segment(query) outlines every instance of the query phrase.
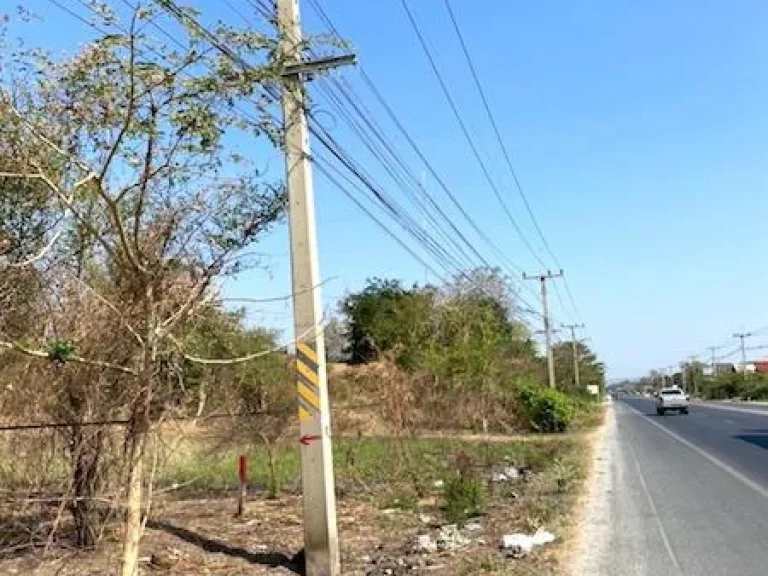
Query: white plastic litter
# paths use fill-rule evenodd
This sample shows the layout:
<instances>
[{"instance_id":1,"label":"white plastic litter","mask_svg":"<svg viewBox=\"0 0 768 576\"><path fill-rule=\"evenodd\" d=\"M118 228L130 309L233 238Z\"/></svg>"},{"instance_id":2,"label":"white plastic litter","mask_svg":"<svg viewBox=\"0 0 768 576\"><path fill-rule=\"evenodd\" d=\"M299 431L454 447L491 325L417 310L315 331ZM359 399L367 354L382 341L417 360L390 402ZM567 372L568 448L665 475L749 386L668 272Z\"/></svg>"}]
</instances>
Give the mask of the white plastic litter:
<instances>
[{"instance_id":1,"label":"white plastic litter","mask_svg":"<svg viewBox=\"0 0 768 576\"><path fill-rule=\"evenodd\" d=\"M414 549L418 552L427 553L433 552L437 550L437 544L432 538L429 534L421 534L416 537Z\"/></svg>"},{"instance_id":2,"label":"white plastic litter","mask_svg":"<svg viewBox=\"0 0 768 576\"><path fill-rule=\"evenodd\" d=\"M508 480L513 481L519 478L520 474L517 468L513 466L508 466L504 468L503 473L507 478Z\"/></svg>"},{"instance_id":3,"label":"white plastic litter","mask_svg":"<svg viewBox=\"0 0 768 576\"><path fill-rule=\"evenodd\" d=\"M494 471L489 474L489 480L493 483L503 483L508 481L509 479L505 473L497 471Z\"/></svg>"},{"instance_id":4,"label":"white plastic litter","mask_svg":"<svg viewBox=\"0 0 768 576\"><path fill-rule=\"evenodd\" d=\"M547 544L552 542L556 539L555 535L543 529L539 528L533 536L532 539L535 546L539 546Z\"/></svg>"},{"instance_id":5,"label":"white plastic litter","mask_svg":"<svg viewBox=\"0 0 768 576\"><path fill-rule=\"evenodd\" d=\"M524 534L516 533L518 534L503 535L501 539L500 546L503 552L507 555L516 558L520 558L525 556L530 553L533 548L533 540L531 536Z\"/></svg>"},{"instance_id":6,"label":"white plastic litter","mask_svg":"<svg viewBox=\"0 0 768 576\"><path fill-rule=\"evenodd\" d=\"M500 547L505 554L514 558L521 558L529 554L534 547L544 545L552 542L557 538L551 533L542 529L538 529L534 535L529 535L520 533L505 535L501 537Z\"/></svg>"}]
</instances>

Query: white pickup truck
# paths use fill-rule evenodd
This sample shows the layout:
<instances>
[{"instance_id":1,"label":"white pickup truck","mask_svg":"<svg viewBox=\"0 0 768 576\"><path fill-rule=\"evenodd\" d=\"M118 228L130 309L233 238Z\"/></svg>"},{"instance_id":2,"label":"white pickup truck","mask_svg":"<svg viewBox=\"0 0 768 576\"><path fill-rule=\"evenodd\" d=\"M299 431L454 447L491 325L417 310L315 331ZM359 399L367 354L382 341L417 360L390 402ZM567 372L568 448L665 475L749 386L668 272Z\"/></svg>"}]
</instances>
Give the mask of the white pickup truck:
<instances>
[{"instance_id":1,"label":"white pickup truck","mask_svg":"<svg viewBox=\"0 0 768 576\"><path fill-rule=\"evenodd\" d=\"M656 410L658 415L664 415L666 411L675 410L682 414L688 414L689 406L689 400L687 395L678 387L672 387L668 388L664 388L658 393Z\"/></svg>"}]
</instances>

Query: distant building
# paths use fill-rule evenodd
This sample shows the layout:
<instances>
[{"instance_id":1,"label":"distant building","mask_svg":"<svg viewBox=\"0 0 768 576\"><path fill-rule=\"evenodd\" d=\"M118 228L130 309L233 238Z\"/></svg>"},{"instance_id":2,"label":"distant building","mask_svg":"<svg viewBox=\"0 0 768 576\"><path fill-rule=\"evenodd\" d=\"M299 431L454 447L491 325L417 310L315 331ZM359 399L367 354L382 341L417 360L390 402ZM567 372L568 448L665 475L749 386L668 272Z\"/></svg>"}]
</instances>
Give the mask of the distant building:
<instances>
[{"instance_id":1,"label":"distant building","mask_svg":"<svg viewBox=\"0 0 768 576\"><path fill-rule=\"evenodd\" d=\"M736 372L742 373L746 372L747 373L756 373L758 370L758 362L749 361L744 365L740 363L735 365Z\"/></svg>"},{"instance_id":2,"label":"distant building","mask_svg":"<svg viewBox=\"0 0 768 576\"><path fill-rule=\"evenodd\" d=\"M737 370L733 363L716 363L714 366L714 372L711 365L705 366L703 372L705 376L719 375L732 374L738 371Z\"/></svg>"},{"instance_id":3,"label":"distant building","mask_svg":"<svg viewBox=\"0 0 768 576\"><path fill-rule=\"evenodd\" d=\"M755 368L754 372L762 374L768 374L768 360L761 360L753 362Z\"/></svg>"}]
</instances>

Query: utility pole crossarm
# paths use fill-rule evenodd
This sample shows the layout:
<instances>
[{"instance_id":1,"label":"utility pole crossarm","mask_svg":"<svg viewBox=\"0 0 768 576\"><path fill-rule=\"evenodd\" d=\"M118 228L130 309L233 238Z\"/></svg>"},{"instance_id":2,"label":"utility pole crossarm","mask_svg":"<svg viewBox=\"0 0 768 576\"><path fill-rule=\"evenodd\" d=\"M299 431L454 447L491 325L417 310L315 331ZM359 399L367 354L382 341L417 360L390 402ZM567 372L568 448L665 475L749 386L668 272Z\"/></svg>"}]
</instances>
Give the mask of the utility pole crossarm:
<instances>
[{"instance_id":1,"label":"utility pole crossarm","mask_svg":"<svg viewBox=\"0 0 768 576\"><path fill-rule=\"evenodd\" d=\"M344 65L351 65L356 63L356 57L353 53L344 55L331 57L308 61L303 61L287 65L285 67L281 74L285 78L304 76L309 76Z\"/></svg>"}]
</instances>

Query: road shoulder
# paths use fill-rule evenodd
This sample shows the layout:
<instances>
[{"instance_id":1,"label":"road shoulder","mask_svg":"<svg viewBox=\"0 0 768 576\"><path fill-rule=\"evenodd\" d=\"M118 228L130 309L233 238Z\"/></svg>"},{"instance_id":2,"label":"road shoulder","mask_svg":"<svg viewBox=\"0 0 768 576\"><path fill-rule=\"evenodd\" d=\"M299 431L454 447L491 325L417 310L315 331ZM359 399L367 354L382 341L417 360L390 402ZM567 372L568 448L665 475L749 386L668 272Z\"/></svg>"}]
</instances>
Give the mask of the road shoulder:
<instances>
[{"instance_id":1,"label":"road shoulder","mask_svg":"<svg viewBox=\"0 0 768 576\"><path fill-rule=\"evenodd\" d=\"M576 576L597 573L594 569L599 560L603 555L603 548L608 545L609 539L605 536L610 529L610 502L605 496L609 493L613 485L611 465L611 446L616 434L616 419L614 404L610 403L606 405L603 424L595 433L592 443L592 451L588 473L578 507L578 519L574 527L573 543L568 553L571 561L567 568L567 573Z\"/></svg>"}]
</instances>

